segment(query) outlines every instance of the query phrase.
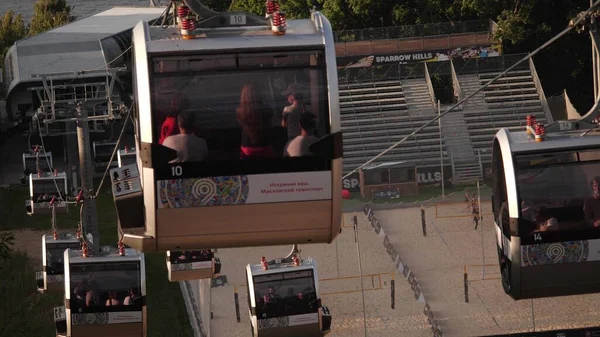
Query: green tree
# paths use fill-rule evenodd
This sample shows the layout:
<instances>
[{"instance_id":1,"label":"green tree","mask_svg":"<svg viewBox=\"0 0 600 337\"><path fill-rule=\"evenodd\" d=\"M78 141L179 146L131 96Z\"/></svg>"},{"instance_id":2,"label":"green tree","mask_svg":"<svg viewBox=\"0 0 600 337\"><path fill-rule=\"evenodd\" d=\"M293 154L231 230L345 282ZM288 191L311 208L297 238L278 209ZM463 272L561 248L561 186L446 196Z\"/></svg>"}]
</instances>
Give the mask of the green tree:
<instances>
[{"instance_id":1,"label":"green tree","mask_svg":"<svg viewBox=\"0 0 600 337\"><path fill-rule=\"evenodd\" d=\"M66 0L38 0L34 6L34 11L29 30L29 35L31 36L36 35L56 27L61 26L74 20L74 18L71 14L71 7L67 5Z\"/></svg>"},{"instance_id":2,"label":"green tree","mask_svg":"<svg viewBox=\"0 0 600 337\"><path fill-rule=\"evenodd\" d=\"M21 15L17 15L15 16L13 11L10 10L5 13L0 22L0 52L1 54L0 65L3 65L4 59L9 48L17 41L25 37L27 32L25 24L23 19Z\"/></svg>"},{"instance_id":3,"label":"green tree","mask_svg":"<svg viewBox=\"0 0 600 337\"><path fill-rule=\"evenodd\" d=\"M2 261L7 260L10 256L12 251L12 247L11 247L14 243L15 238L13 234L9 232L3 232L5 233L0 233L0 261Z\"/></svg>"},{"instance_id":4,"label":"green tree","mask_svg":"<svg viewBox=\"0 0 600 337\"><path fill-rule=\"evenodd\" d=\"M309 17L312 4L310 0L288 0L284 2L280 1L281 9L286 12L286 18L305 18ZM266 11L265 0L235 0L230 2L229 11L243 11L259 15L264 15Z\"/></svg>"}]
</instances>

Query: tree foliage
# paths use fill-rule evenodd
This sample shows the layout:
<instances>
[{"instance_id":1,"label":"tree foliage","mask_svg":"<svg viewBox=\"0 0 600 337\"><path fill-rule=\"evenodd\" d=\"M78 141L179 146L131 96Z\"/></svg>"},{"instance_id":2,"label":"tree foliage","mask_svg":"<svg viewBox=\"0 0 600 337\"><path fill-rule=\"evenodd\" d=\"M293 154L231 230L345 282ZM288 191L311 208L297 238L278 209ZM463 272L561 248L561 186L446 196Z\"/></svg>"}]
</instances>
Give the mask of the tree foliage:
<instances>
[{"instance_id":1,"label":"tree foliage","mask_svg":"<svg viewBox=\"0 0 600 337\"><path fill-rule=\"evenodd\" d=\"M0 233L0 261L2 261L6 260L10 257L12 250L12 246L14 243L15 238L13 234L9 232L3 232L5 233Z\"/></svg>"},{"instance_id":2,"label":"tree foliage","mask_svg":"<svg viewBox=\"0 0 600 337\"><path fill-rule=\"evenodd\" d=\"M566 27L569 20L586 8L589 2L578 0L387 0L282 0L282 9L286 11L288 18L307 18L312 7L323 12L330 20L335 30L343 30L445 22L455 23L461 21L492 19L499 25L495 37L502 39L505 53L519 53L530 52ZM536 66L548 97L560 93L566 87L573 103L581 113L591 105L591 50L589 38L586 34L570 33L568 36L558 41L535 57ZM33 18L29 27L29 35L33 35L64 24L72 20L71 9L64 0L39 0L35 5ZM0 50L3 54L17 40L25 36L25 25L22 19L11 12L6 12L0 28ZM216 10L245 11L264 16L266 0L203 0L204 4Z\"/></svg>"},{"instance_id":3,"label":"tree foliage","mask_svg":"<svg viewBox=\"0 0 600 337\"><path fill-rule=\"evenodd\" d=\"M10 10L5 13L0 22L0 47L1 59L0 65L2 65L6 54L9 48L17 41L23 38L27 35L26 27L23 19L21 15L15 15L13 11Z\"/></svg>"},{"instance_id":4,"label":"tree foliage","mask_svg":"<svg viewBox=\"0 0 600 337\"><path fill-rule=\"evenodd\" d=\"M29 28L29 35L32 36L63 25L70 22L75 18L71 16L71 7L67 4L66 0L38 0L34 6L33 16Z\"/></svg>"}]
</instances>

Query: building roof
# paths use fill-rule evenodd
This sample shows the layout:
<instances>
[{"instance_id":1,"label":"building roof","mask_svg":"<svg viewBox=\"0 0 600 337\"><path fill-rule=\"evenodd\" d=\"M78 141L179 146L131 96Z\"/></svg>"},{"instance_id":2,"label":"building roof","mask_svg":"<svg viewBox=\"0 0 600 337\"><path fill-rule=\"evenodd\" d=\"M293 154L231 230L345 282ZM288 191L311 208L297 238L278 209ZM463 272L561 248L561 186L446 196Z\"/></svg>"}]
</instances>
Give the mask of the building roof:
<instances>
[{"instance_id":1,"label":"building roof","mask_svg":"<svg viewBox=\"0 0 600 337\"><path fill-rule=\"evenodd\" d=\"M165 8L115 7L109 10L76 21L29 38L18 41L10 48L5 60L5 78L8 97L16 86L23 83L41 81L31 75L54 73L70 73L103 69L107 63L117 58L116 62L111 63L111 67L124 63L125 53L131 45L131 29L139 22L143 20L153 20L159 17L164 12ZM92 77L97 75L79 74L78 78Z\"/></svg>"}]
</instances>

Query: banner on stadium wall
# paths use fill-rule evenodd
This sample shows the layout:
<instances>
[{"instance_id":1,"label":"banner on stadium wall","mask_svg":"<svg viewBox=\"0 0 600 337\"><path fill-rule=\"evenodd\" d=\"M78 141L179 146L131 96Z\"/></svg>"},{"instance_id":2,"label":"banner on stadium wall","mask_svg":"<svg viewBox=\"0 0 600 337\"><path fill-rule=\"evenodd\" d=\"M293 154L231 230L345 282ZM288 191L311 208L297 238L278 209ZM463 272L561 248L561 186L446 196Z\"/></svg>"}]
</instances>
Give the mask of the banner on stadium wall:
<instances>
[{"instance_id":1,"label":"banner on stadium wall","mask_svg":"<svg viewBox=\"0 0 600 337\"><path fill-rule=\"evenodd\" d=\"M428 62L445 61L456 58L468 59L475 58L493 57L501 55L501 44L493 45L466 47L460 47L448 50L443 50L423 51L386 54L363 56L365 55L353 56L337 57L337 62L338 68L358 68L397 63L405 64L419 62Z\"/></svg>"},{"instance_id":2,"label":"banner on stadium wall","mask_svg":"<svg viewBox=\"0 0 600 337\"><path fill-rule=\"evenodd\" d=\"M417 167L417 182L419 186L428 185L440 184L442 180L442 170L438 167ZM453 175L451 166L443 166L443 178L445 182L451 179Z\"/></svg>"},{"instance_id":3,"label":"banner on stadium wall","mask_svg":"<svg viewBox=\"0 0 600 337\"><path fill-rule=\"evenodd\" d=\"M419 186L438 184L442 182L442 173L439 167L417 167L417 182ZM350 191L351 192L360 192L360 183L359 176L358 172L357 172L342 180L342 188ZM444 172L443 180L447 181L452 178L452 166L445 166L443 170Z\"/></svg>"}]
</instances>

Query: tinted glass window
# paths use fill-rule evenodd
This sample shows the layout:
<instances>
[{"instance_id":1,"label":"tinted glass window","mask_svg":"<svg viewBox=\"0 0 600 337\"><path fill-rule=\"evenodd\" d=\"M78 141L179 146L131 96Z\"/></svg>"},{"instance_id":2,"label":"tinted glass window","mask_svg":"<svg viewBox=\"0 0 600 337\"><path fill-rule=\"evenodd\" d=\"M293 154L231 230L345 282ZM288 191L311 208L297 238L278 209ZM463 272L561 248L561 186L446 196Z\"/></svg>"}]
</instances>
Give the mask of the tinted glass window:
<instances>
[{"instance_id":1,"label":"tinted glass window","mask_svg":"<svg viewBox=\"0 0 600 337\"><path fill-rule=\"evenodd\" d=\"M282 273L257 276L254 277L254 287L256 302L256 311L258 319L265 318L314 313L318 312L318 305L312 270L303 270L303 271Z\"/></svg>"},{"instance_id":2,"label":"tinted glass window","mask_svg":"<svg viewBox=\"0 0 600 337\"><path fill-rule=\"evenodd\" d=\"M521 215L521 219L519 233L526 236L538 231L569 231L600 227L600 163L600 151L576 151L516 156L516 175Z\"/></svg>"},{"instance_id":3,"label":"tinted glass window","mask_svg":"<svg viewBox=\"0 0 600 337\"><path fill-rule=\"evenodd\" d=\"M231 161L272 158L312 156L308 146L329 132L328 93L324 58L321 51L257 54L247 54L154 58L151 77L154 141L177 151L178 155L174 162Z\"/></svg>"},{"instance_id":4,"label":"tinted glass window","mask_svg":"<svg viewBox=\"0 0 600 337\"><path fill-rule=\"evenodd\" d=\"M142 306L140 294L141 285L140 274L140 265L136 262L124 262L121 263L72 264L70 267L71 308L74 313L87 312L120 311L137 310L141 310Z\"/></svg>"},{"instance_id":5,"label":"tinted glass window","mask_svg":"<svg viewBox=\"0 0 600 337\"><path fill-rule=\"evenodd\" d=\"M72 249L76 250L81 248L81 244L77 242L69 243L50 243L46 242L46 261L47 273L53 275L59 275L64 274L64 253L65 249Z\"/></svg>"},{"instance_id":6,"label":"tinted glass window","mask_svg":"<svg viewBox=\"0 0 600 337\"><path fill-rule=\"evenodd\" d=\"M64 185L64 179L56 178L56 185L53 179L49 179L37 180L33 179L33 194L32 198L34 202L48 202L54 197L58 198L57 187L63 197L65 196Z\"/></svg>"}]
</instances>

